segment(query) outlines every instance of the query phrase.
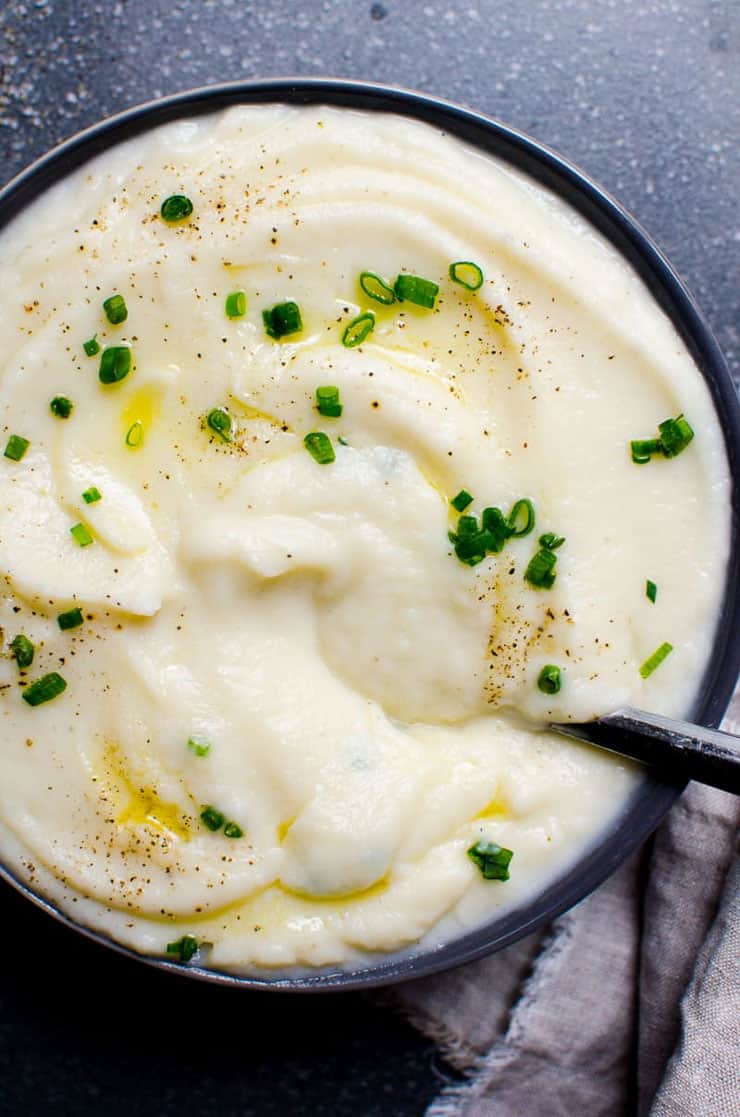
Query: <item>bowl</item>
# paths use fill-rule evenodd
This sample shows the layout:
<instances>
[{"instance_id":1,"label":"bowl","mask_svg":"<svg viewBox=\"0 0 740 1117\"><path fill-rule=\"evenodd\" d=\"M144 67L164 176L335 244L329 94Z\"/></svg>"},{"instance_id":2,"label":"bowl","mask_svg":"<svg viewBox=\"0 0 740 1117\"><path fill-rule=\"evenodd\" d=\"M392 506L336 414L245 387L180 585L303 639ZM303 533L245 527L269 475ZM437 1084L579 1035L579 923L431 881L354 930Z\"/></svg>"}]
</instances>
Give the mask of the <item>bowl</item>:
<instances>
[{"instance_id":1,"label":"bowl","mask_svg":"<svg viewBox=\"0 0 740 1117\"><path fill-rule=\"evenodd\" d=\"M740 404L720 350L691 294L648 235L611 197L568 161L528 136L493 119L439 99L411 91L362 82L323 79L285 78L224 84L197 89L135 107L79 133L28 167L0 192L0 229L49 187L94 156L149 129L180 118L210 113L236 104L287 103L298 105L318 104L396 114L424 121L514 166L562 198L606 237L639 275L681 336L707 383L723 431L733 484L731 555L736 556L740 529ZM0 875L43 910L90 939L149 964L200 979L239 987L292 992L346 990L385 985L441 971L485 956L512 943L578 902L615 871L658 825L682 789L683 784L662 782L646 771L617 820L605 829L573 866L524 903L439 946L395 953L358 969L313 971L269 976L243 976L192 967L137 953L72 920L0 865ZM740 563L729 562L713 649L690 716L701 724L716 728L731 698L740 668Z\"/></svg>"}]
</instances>

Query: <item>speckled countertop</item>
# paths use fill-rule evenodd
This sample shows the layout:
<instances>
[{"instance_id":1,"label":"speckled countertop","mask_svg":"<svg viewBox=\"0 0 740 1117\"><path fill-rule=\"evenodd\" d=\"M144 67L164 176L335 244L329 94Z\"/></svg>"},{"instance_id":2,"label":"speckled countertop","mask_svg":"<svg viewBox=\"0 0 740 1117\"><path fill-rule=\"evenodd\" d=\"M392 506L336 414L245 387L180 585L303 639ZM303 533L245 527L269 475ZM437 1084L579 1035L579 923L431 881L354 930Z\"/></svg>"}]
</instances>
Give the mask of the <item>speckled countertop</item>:
<instances>
[{"instance_id":1,"label":"speckled countertop","mask_svg":"<svg viewBox=\"0 0 740 1117\"><path fill-rule=\"evenodd\" d=\"M736 0L532 0L502 6L497 0L383 0L122 0L111 4L84 0L0 0L0 182L57 142L109 113L169 92L217 81L280 75L342 76L412 86L465 104L520 127L572 159L617 197L651 233L692 288L715 331L736 377L740 378L738 258L740 254L740 8ZM190 1112L228 1116L421 1114L447 1072L434 1061L433 1049L389 1009L359 995L307 998L242 994L170 978L111 954L70 934L3 886L0 899L5 946L0 963L0 1117L20 1112L171 1117Z\"/></svg>"}]
</instances>

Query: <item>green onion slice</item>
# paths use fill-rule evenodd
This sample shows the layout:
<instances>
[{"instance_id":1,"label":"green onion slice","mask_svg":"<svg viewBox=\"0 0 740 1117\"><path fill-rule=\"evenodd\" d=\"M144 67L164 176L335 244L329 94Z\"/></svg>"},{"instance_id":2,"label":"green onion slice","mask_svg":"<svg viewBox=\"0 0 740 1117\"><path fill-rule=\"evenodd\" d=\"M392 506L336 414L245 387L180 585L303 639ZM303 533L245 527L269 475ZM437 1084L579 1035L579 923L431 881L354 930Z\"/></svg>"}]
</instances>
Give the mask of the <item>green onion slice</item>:
<instances>
[{"instance_id":1,"label":"green onion slice","mask_svg":"<svg viewBox=\"0 0 740 1117\"><path fill-rule=\"evenodd\" d=\"M226 298L225 303L225 312L227 317L231 319L242 317L246 314L247 304L246 294L242 291L238 291L229 294Z\"/></svg>"},{"instance_id":2,"label":"green onion slice","mask_svg":"<svg viewBox=\"0 0 740 1117\"><path fill-rule=\"evenodd\" d=\"M225 819L223 814L211 805L206 805L202 810L200 814L201 820L208 829L214 832L219 830L224 824Z\"/></svg>"},{"instance_id":3,"label":"green onion slice","mask_svg":"<svg viewBox=\"0 0 740 1117\"><path fill-rule=\"evenodd\" d=\"M141 445L143 440L144 430L143 422L137 419L129 428L125 437L125 444L131 448L135 448Z\"/></svg>"},{"instance_id":4,"label":"green onion slice","mask_svg":"<svg viewBox=\"0 0 740 1117\"><path fill-rule=\"evenodd\" d=\"M225 442L232 442L233 424L230 416L224 409L213 409L207 415L206 420L208 427L215 433Z\"/></svg>"},{"instance_id":5,"label":"green onion slice","mask_svg":"<svg viewBox=\"0 0 740 1117\"><path fill-rule=\"evenodd\" d=\"M59 627L62 631L69 630L78 627L83 624L83 615L80 607L76 607L65 612L58 614L57 619Z\"/></svg>"},{"instance_id":6,"label":"green onion slice","mask_svg":"<svg viewBox=\"0 0 740 1117\"><path fill-rule=\"evenodd\" d=\"M71 414L74 406L71 400L63 396L55 396L50 402L50 411L57 417L63 419L67 419Z\"/></svg>"},{"instance_id":7,"label":"green onion slice","mask_svg":"<svg viewBox=\"0 0 740 1117\"><path fill-rule=\"evenodd\" d=\"M189 963L195 955L199 947L199 943L196 937L191 934L187 934L178 940L167 944L166 947L166 953L175 957L178 962L185 963Z\"/></svg>"},{"instance_id":8,"label":"green onion slice","mask_svg":"<svg viewBox=\"0 0 740 1117\"><path fill-rule=\"evenodd\" d=\"M225 837L235 839L241 838L243 835L243 830L237 824L232 821L228 821L224 826L223 832Z\"/></svg>"},{"instance_id":9,"label":"green onion slice","mask_svg":"<svg viewBox=\"0 0 740 1117\"><path fill-rule=\"evenodd\" d=\"M369 271L363 271L359 277L359 284L363 292L370 298L384 305L391 305L396 301L396 297L393 288L387 283L377 274Z\"/></svg>"},{"instance_id":10,"label":"green onion slice","mask_svg":"<svg viewBox=\"0 0 740 1117\"><path fill-rule=\"evenodd\" d=\"M35 707L53 699L61 694L66 689L67 684L63 677L56 672L52 672L42 677L31 684L23 691L22 697L30 706Z\"/></svg>"},{"instance_id":11,"label":"green onion slice","mask_svg":"<svg viewBox=\"0 0 740 1117\"><path fill-rule=\"evenodd\" d=\"M375 324L375 316L371 311L367 311L354 318L346 327L342 336L342 343L345 347L350 348L361 345L367 338L374 328Z\"/></svg>"},{"instance_id":12,"label":"green onion slice","mask_svg":"<svg viewBox=\"0 0 740 1117\"><path fill-rule=\"evenodd\" d=\"M667 642L663 642L656 650L639 668L639 672L643 679L648 678L673 650L673 646Z\"/></svg>"},{"instance_id":13,"label":"green onion slice","mask_svg":"<svg viewBox=\"0 0 740 1117\"><path fill-rule=\"evenodd\" d=\"M630 445L632 461L636 464L644 464L648 463L653 455L661 451L661 444L659 439L644 439L642 440L632 440Z\"/></svg>"},{"instance_id":14,"label":"green onion slice","mask_svg":"<svg viewBox=\"0 0 740 1117\"><path fill-rule=\"evenodd\" d=\"M123 295L116 294L103 301L103 309L109 322L114 325L122 324L128 317L128 311Z\"/></svg>"},{"instance_id":15,"label":"green onion slice","mask_svg":"<svg viewBox=\"0 0 740 1117\"><path fill-rule=\"evenodd\" d=\"M316 408L320 414L326 417L339 418L342 413L343 407L339 397L339 388L332 386L324 386L316 388Z\"/></svg>"},{"instance_id":16,"label":"green onion slice","mask_svg":"<svg viewBox=\"0 0 740 1117\"><path fill-rule=\"evenodd\" d=\"M514 852L501 846L496 843L479 840L467 850L468 856L476 865L485 879L507 881L510 877L508 869Z\"/></svg>"},{"instance_id":17,"label":"green onion slice","mask_svg":"<svg viewBox=\"0 0 740 1117\"><path fill-rule=\"evenodd\" d=\"M394 292L398 301L407 301L424 308L430 309L434 307L436 298L440 287L434 282L418 276L402 273L397 276L394 285Z\"/></svg>"},{"instance_id":18,"label":"green onion slice","mask_svg":"<svg viewBox=\"0 0 740 1117\"><path fill-rule=\"evenodd\" d=\"M561 668L556 665L546 665L542 669L538 678L538 688L544 693L550 695L558 693L561 689L562 683L562 675Z\"/></svg>"},{"instance_id":19,"label":"green onion slice","mask_svg":"<svg viewBox=\"0 0 740 1117\"><path fill-rule=\"evenodd\" d=\"M82 498L86 504L96 503L102 499L100 491L95 486L91 486L82 493Z\"/></svg>"},{"instance_id":20,"label":"green onion slice","mask_svg":"<svg viewBox=\"0 0 740 1117\"><path fill-rule=\"evenodd\" d=\"M477 518L471 515L461 515L458 520L457 527L457 533L458 537L475 535L479 533L479 526Z\"/></svg>"},{"instance_id":21,"label":"green onion slice","mask_svg":"<svg viewBox=\"0 0 740 1117\"><path fill-rule=\"evenodd\" d=\"M200 741L193 738L188 738L187 747L189 751L198 757L205 757L209 755L211 748L211 744L208 742Z\"/></svg>"},{"instance_id":22,"label":"green onion slice","mask_svg":"<svg viewBox=\"0 0 740 1117\"><path fill-rule=\"evenodd\" d=\"M682 413L675 419L667 419L659 424L660 439L662 451L667 458L675 456L684 450L694 438L694 431Z\"/></svg>"},{"instance_id":23,"label":"green onion slice","mask_svg":"<svg viewBox=\"0 0 740 1117\"><path fill-rule=\"evenodd\" d=\"M532 501L527 498L523 498L515 502L509 514L508 521L509 530L512 537L522 537L527 535L533 530L535 523L535 513Z\"/></svg>"},{"instance_id":24,"label":"green onion slice","mask_svg":"<svg viewBox=\"0 0 740 1117\"><path fill-rule=\"evenodd\" d=\"M329 464L335 461L335 453L329 437L324 432L311 432L304 437L304 446L318 464Z\"/></svg>"},{"instance_id":25,"label":"green onion slice","mask_svg":"<svg viewBox=\"0 0 740 1117\"><path fill-rule=\"evenodd\" d=\"M107 385L120 382L127 377L131 369L132 358L131 349L125 346L114 346L103 349L99 371L99 378L100 382Z\"/></svg>"},{"instance_id":26,"label":"green onion slice","mask_svg":"<svg viewBox=\"0 0 740 1117\"><path fill-rule=\"evenodd\" d=\"M19 670L30 666L33 661L35 650L34 645L25 634L17 634L10 644L10 649L12 654L16 660Z\"/></svg>"},{"instance_id":27,"label":"green onion slice","mask_svg":"<svg viewBox=\"0 0 740 1117\"><path fill-rule=\"evenodd\" d=\"M270 338L278 339L301 331L303 327L300 309L294 301L287 301L276 305L271 308L263 310L262 314L265 331Z\"/></svg>"},{"instance_id":28,"label":"green onion slice","mask_svg":"<svg viewBox=\"0 0 740 1117\"><path fill-rule=\"evenodd\" d=\"M473 497L467 490L461 489L455 497L450 500L451 506L461 513L473 502Z\"/></svg>"},{"instance_id":29,"label":"green onion slice","mask_svg":"<svg viewBox=\"0 0 740 1117\"><path fill-rule=\"evenodd\" d=\"M95 356L100 350L100 346L95 335L91 338L83 343L83 350L88 357Z\"/></svg>"},{"instance_id":30,"label":"green onion slice","mask_svg":"<svg viewBox=\"0 0 740 1117\"><path fill-rule=\"evenodd\" d=\"M193 204L190 199L183 195L171 195L163 201L160 211L161 217L168 223L175 223L186 219L193 213Z\"/></svg>"},{"instance_id":31,"label":"green onion slice","mask_svg":"<svg viewBox=\"0 0 740 1117\"><path fill-rule=\"evenodd\" d=\"M560 547L565 541L565 537L558 536L554 533L550 532L544 534L539 537L539 543L544 548L553 551Z\"/></svg>"},{"instance_id":32,"label":"green onion slice","mask_svg":"<svg viewBox=\"0 0 740 1117\"><path fill-rule=\"evenodd\" d=\"M476 291L482 286L484 277L481 268L473 262L469 261L461 261L450 264L449 275L451 280L456 283L471 291Z\"/></svg>"},{"instance_id":33,"label":"green onion slice","mask_svg":"<svg viewBox=\"0 0 740 1117\"><path fill-rule=\"evenodd\" d=\"M557 556L553 551L543 548L536 552L530 561L524 573L525 580L535 587L547 589L551 588L555 581L555 568L557 561Z\"/></svg>"},{"instance_id":34,"label":"green onion slice","mask_svg":"<svg viewBox=\"0 0 740 1117\"><path fill-rule=\"evenodd\" d=\"M648 579L646 582L646 588L645 590L647 598L653 603L655 603L657 598L657 585L652 580Z\"/></svg>"},{"instance_id":35,"label":"green onion slice","mask_svg":"<svg viewBox=\"0 0 740 1117\"><path fill-rule=\"evenodd\" d=\"M498 507L488 507L483 510L481 518L482 529L490 535L492 542L489 549L495 553L500 553L512 532L509 524Z\"/></svg>"},{"instance_id":36,"label":"green onion slice","mask_svg":"<svg viewBox=\"0 0 740 1117\"><path fill-rule=\"evenodd\" d=\"M93 537L83 523L77 523L70 528L70 533L80 547L84 547L93 543Z\"/></svg>"},{"instance_id":37,"label":"green onion slice","mask_svg":"<svg viewBox=\"0 0 740 1117\"><path fill-rule=\"evenodd\" d=\"M30 445L30 441L24 437L13 434L9 438L4 452L4 456L9 459L16 462L21 461Z\"/></svg>"}]
</instances>

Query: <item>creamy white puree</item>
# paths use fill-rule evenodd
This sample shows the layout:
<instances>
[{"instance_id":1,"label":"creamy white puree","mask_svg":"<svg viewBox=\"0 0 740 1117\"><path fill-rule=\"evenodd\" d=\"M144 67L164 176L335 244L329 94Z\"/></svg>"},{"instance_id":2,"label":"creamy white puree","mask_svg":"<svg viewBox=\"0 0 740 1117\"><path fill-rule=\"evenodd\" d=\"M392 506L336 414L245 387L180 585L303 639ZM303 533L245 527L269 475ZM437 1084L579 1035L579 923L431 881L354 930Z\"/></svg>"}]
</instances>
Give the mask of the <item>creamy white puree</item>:
<instances>
[{"instance_id":1,"label":"creamy white puree","mask_svg":"<svg viewBox=\"0 0 740 1117\"><path fill-rule=\"evenodd\" d=\"M157 129L93 160L30 207L0 237L1 412L3 431L31 439L22 462L1 458L0 553L4 647L21 631L37 645L35 662L23 675L9 654L1 662L0 852L8 867L74 917L138 950L158 952L187 932L208 943L198 960L224 969L355 964L367 956L449 936L527 897L567 867L622 808L636 777L627 764L540 731L547 719L581 719L627 703L676 715L687 710L710 649L728 549L728 476L720 429L704 382L669 322L619 255L571 210L511 169L420 123L382 115L279 106L241 109ZM463 486L476 496L472 511L530 496L537 512L537 529L471 570L451 553L449 499ZM404 270L440 283L436 308L381 307L361 296L356 278L366 268L391 279ZM682 455L635 467L627 444L683 411L697 435ZM96 332L101 345L131 344L135 368L122 383L105 388L81 344ZM540 532L564 534L554 588L535 591L522 578ZM480 837L514 850L509 882L485 882L465 852ZM279 343L265 336L260 311L287 298L301 305L304 332ZM63 696L30 709L19 685L56 669L69 683ZM348 351L339 342L346 323L366 306L376 311L377 327L363 347ZM483 288L471 294L446 278L453 260L475 260L486 274ZM168 227L157 214L171 193L187 194L196 207L189 222ZM237 427L233 444L220 443L202 421L212 407L227 407ZM340 387L342 418L322 419L312 407L317 385ZM331 435L337 461L318 466L302 445L311 429ZM206 830L198 817L209 803L244 830L239 840ZM563 667L563 689L553 698L539 692L536 678L546 662ZM122 326L109 326L100 306L115 291L124 295L130 316ZM676 650L646 682L638 666L665 640ZM247 294L247 316L228 321L224 299L234 289ZM85 624L62 633L55 617L79 603ZM61 393L75 402L68 421L52 416L48 400ZM82 549L69 534L76 521L87 525L95 543ZM125 432L140 419L144 437L138 449L125 446ZM211 742L207 757L188 751L188 738ZM80 494L92 484L103 500L86 506ZM644 596L647 577L660 587L656 605Z\"/></svg>"}]
</instances>

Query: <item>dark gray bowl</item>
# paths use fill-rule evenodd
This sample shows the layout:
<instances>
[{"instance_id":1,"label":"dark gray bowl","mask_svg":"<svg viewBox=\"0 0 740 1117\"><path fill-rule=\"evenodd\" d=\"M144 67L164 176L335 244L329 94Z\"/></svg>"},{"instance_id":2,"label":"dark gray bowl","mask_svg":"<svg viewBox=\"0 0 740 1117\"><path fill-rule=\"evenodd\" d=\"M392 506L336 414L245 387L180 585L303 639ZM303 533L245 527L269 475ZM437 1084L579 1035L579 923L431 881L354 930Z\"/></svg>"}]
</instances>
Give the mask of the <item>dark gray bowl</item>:
<instances>
[{"instance_id":1,"label":"dark gray bowl","mask_svg":"<svg viewBox=\"0 0 740 1117\"><path fill-rule=\"evenodd\" d=\"M737 561L740 526L740 405L721 352L690 293L650 238L616 202L567 161L525 135L494 120L430 96L369 83L303 78L224 84L187 92L131 109L82 132L31 165L0 192L0 228L51 185L95 155L150 128L179 118L207 113L238 103L288 102L295 104L322 104L393 113L426 121L513 165L560 196L609 239L642 278L679 333L708 383L724 434L733 482L731 556L714 645L691 716L700 724L717 727L729 702L740 670L740 566ZM574 866L526 903L437 948L398 953L358 970L302 972L285 977L242 977L196 967L185 967L154 957L140 955L72 921L0 865L0 875L45 911L93 940L152 965L227 985L294 992L354 989L391 983L436 972L482 957L517 940L581 900L615 870L657 826L683 787L646 774L618 819Z\"/></svg>"}]
</instances>

